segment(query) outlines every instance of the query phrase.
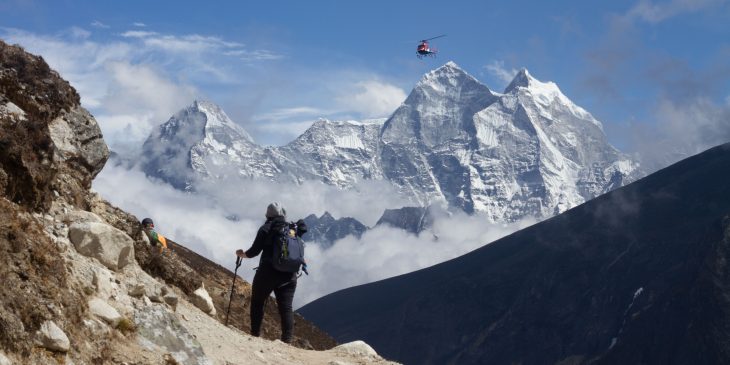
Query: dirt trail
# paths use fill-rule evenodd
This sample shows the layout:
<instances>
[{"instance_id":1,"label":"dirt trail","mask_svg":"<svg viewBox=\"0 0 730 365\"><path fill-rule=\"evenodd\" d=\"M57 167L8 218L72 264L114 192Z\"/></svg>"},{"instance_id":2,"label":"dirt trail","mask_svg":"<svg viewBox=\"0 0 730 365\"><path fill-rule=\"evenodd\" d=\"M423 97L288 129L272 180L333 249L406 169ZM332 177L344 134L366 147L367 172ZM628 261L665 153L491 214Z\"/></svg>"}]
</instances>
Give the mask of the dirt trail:
<instances>
[{"instance_id":1,"label":"dirt trail","mask_svg":"<svg viewBox=\"0 0 730 365\"><path fill-rule=\"evenodd\" d=\"M321 351L305 350L293 347L277 340L273 341L253 337L237 329L225 326L202 312L185 300L181 300L176 313L181 322L196 338L200 343L209 359L216 365L242 365L257 364L280 365L307 364L340 365L364 365L368 364L387 365L397 365L397 363L387 361L359 346L344 345L327 351Z\"/></svg>"}]
</instances>

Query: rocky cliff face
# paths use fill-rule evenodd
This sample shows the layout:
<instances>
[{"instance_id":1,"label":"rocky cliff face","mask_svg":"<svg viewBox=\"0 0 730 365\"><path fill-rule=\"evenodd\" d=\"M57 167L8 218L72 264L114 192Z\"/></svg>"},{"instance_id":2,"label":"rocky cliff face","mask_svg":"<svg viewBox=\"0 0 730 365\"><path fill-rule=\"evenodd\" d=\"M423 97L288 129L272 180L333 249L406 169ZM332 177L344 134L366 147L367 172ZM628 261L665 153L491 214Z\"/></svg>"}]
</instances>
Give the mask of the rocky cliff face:
<instances>
[{"instance_id":1,"label":"rocky cliff face","mask_svg":"<svg viewBox=\"0 0 730 365\"><path fill-rule=\"evenodd\" d=\"M215 354L216 363L239 363L233 349L247 348L251 354L257 350L245 344L250 342L245 304L250 296L250 286L240 279L232 311L232 327L226 328L220 323L224 318L232 273L173 242L170 251L163 254L149 245L136 217L113 206L89 190L92 180L105 164L109 153L95 119L79 105L79 96L71 86L47 66L43 59L0 41L0 278L0 364L96 363L111 364L212 364L211 353L222 348L213 338L225 330L237 344L227 343L226 358ZM297 315L295 329L295 345L312 349L332 348L335 341ZM248 357L245 363L267 363L309 357L306 353L284 344L266 347L279 354ZM373 364L387 362L374 353L352 354L341 348L321 355L321 359L364 361ZM267 338L279 337L276 305L271 300L267 307L263 335ZM221 125L210 132L228 135L234 132ZM208 318L205 333L193 323L203 322L202 316ZM231 146L246 142L243 134L242 140L230 141ZM179 304L188 317L177 311Z\"/></svg>"},{"instance_id":2,"label":"rocky cliff face","mask_svg":"<svg viewBox=\"0 0 730 365\"><path fill-rule=\"evenodd\" d=\"M343 342L356 337L363 338L383 354L408 364L725 364L730 362L730 273L726 264L730 241L730 143L685 160L638 181L597 198L557 216L520 231L453 260L420 271L338 292L308 304L299 311Z\"/></svg>"}]
</instances>

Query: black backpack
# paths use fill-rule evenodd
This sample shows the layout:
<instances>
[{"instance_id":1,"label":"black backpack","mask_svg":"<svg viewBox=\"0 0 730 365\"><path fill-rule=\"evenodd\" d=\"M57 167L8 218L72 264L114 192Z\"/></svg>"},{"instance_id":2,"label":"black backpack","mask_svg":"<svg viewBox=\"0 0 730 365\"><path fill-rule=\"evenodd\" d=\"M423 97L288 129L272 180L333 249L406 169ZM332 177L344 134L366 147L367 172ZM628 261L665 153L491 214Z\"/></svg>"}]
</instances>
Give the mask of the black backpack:
<instances>
[{"instance_id":1,"label":"black backpack","mask_svg":"<svg viewBox=\"0 0 730 365\"><path fill-rule=\"evenodd\" d=\"M283 227L276 232L274 242L272 263L274 268L279 271L286 272L297 273L305 263L304 256L304 244L302 240L297 234L296 224L292 223Z\"/></svg>"}]
</instances>

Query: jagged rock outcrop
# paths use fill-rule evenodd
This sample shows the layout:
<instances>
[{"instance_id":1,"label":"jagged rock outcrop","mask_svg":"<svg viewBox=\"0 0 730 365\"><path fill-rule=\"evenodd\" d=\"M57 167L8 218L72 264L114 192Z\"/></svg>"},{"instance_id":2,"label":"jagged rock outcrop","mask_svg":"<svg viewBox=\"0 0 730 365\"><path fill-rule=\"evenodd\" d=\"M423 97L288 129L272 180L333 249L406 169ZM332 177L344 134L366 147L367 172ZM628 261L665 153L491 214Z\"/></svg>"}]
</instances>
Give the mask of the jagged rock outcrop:
<instances>
[{"instance_id":1,"label":"jagged rock outcrop","mask_svg":"<svg viewBox=\"0 0 730 365\"><path fill-rule=\"evenodd\" d=\"M336 219L328 212L324 212L320 218L313 214L308 216L303 219L309 231L301 237L306 241L311 241L320 244L324 247L328 247L338 240L351 235L355 237L360 238L364 232L369 228L352 217L344 217Z\"/></svg>"},{"instance_id":2,"label":"jagged rock outcrop","mask_svg":"<svg viewBox=\"0 0 730 365\"><path fill-rule=\"evenodd\" d=\"M436 219L443 217L448 216L449 212L444 208L433 205L426 207L405 207L397 209L386 209L382 216L377 220L376 226L387 225L395 228L399 228L411 233L418 234L426 230L431 229Z\"/></svg>"}]
</instances>

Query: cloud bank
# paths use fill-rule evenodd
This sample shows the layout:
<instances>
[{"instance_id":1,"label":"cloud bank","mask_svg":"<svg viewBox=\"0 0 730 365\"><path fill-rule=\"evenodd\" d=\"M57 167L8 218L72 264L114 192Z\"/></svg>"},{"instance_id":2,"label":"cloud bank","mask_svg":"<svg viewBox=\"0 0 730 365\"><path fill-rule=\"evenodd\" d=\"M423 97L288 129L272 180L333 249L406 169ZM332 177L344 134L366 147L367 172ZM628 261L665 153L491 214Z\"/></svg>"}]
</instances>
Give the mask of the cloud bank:
<instances>
[{"instance_id":1,"label":"cloud bank","mask_svg":"<svg viewBox=\"0 0 730 365\"><path fill-rule=\"evenodd\" d=\"M161 233L225 267L234 268L236 248L248 249L259 227L263 223L266 206L272 201L281 201L287 210L289 219L294 220L309 214L329 211L336 217L350 216L372 226L386 208L401 207L403 203L385 183L375 182L361 184L356 191L344 191L316 182L306 182L302 185L276 184L258 181L232 180L216 185L215 195L183 193L164 183L151 181L141 172L135 169L131 170L109 163L94 181L93 188L112 203L134 214L140 219L147 217L153 218ZM486 218L459 213L436 221L432 232L425 232L417 236L386 226L378 227L369 231L359 239L350 236L338 241L329 249L324 250L315 243L308 243L306 253L311 275L301 278L295 301L297 307L334 291L424 268L461 255L533 223L529 221L510 225L488 224ZM251 281L259 258L245 260L239 272L244 279Z\"/></svg>"}]
</instances>

